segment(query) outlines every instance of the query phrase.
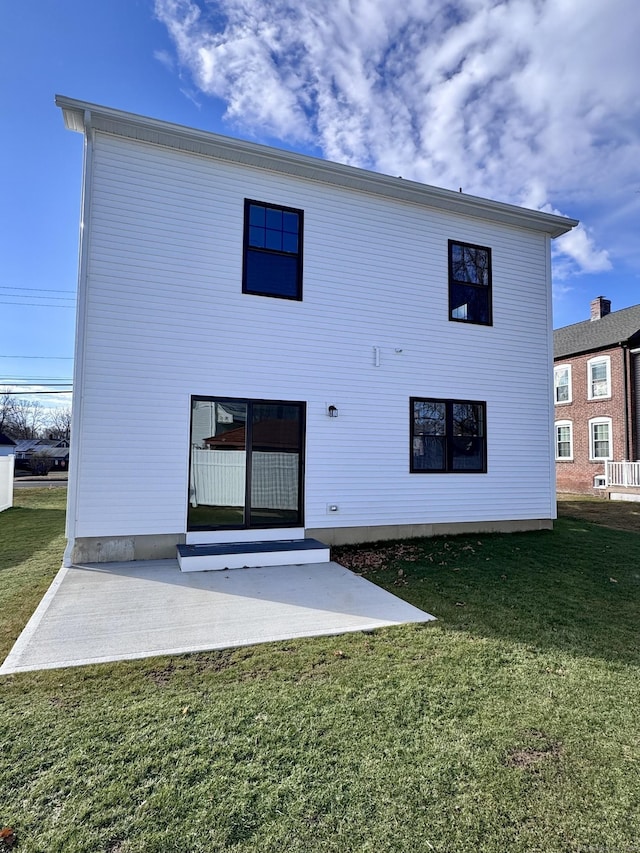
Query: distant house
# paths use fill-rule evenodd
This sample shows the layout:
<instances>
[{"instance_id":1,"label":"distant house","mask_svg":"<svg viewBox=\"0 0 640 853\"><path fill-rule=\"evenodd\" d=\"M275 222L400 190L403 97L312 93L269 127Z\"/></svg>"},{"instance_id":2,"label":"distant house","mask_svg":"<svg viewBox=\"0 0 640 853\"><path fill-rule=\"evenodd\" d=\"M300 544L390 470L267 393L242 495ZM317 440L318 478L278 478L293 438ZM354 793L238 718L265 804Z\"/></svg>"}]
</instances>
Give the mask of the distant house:
<instances>
[{"instance_id":1,"label":"distant house","mask_svg":"<svg viewBox=\"0 0 640 853\"><path fill-rule=\"evenodd\" d=\"M604 494L632 496L640 485L639 471L640 463L622 465L640 459L640 304L611 313L611 301L600 296L591 302L591 319L558 329L554 333L555 452L557 488L562 492Z\"/></svg>"},{"instance_id":2,"label":"distant house","mask_svg":"<svg viewBox=\"0 0 640 853\"><path fill-rule=\"evenodd\" d=\"M0 456L4 456L15 455L16 443L13 439L1 432L0 433Z\"/></svg>"},{"instance_id":3,"label":"distant house","mask_svg":"<svg viewBox=\"0 0 640 853\"><path fill-rule=\"evenodd\" d=\"M28 467L28 460L36 448L44 446L41 439L17 439L15 442L15 447L16 467Z\"/></svg>"},{"instance_id":4,"label":"distant house","mask_svg":"<svg viewBox=\"0 0 640 853\"><path fill-rule=\"evenodd\" d=\"M40 459L50 462L50 470L55 471L66 471L68 468L68 463L70 451L69 446L55 446L43 447L35 452Z\"/></svg>"},{"instance_id":5,"label":"distant house","mask_svg":"<svg viewBox=\"0 0 640 853\"><path fill-rule=\"evenodd\" d=\"M34 457L45 458L51 460L51 469L58 470L67 470L69 455L69 442L64 439L39 439L18 439L15 443L15 460L16 468L26 470L31 468Z\"/></svg>"},{"instance_id":6,"label":"distant house","mask_svg":"<svg viewBox=\"0 0 640 853\"><path fill-rule=\"evenodd\" d=\"M576 220L432 187L58 96L67 128L86 134L83 204L66 562L176 557L177 548L255 544L318 538L328 545L443 533L547 529L555 515L551 429L551 239L571 230Z\"/></svg>"}]
</instances>

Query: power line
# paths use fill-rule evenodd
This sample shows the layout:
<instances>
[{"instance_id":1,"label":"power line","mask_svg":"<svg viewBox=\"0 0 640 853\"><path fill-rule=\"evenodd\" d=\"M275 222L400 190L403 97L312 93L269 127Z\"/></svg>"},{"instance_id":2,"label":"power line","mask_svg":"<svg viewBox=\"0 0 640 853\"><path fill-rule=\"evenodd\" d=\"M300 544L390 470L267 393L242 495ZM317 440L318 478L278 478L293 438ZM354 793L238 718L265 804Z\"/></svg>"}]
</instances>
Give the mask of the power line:
<instances>
[{"instance_id":1,"label":"power line","mask_svg":"<svg viewBox=\"0 0 640 853\"><path fill-rule=\"evenodd\" d=\"M37 381L31 382L25 382L21 381L15 382L3 380L0 380L0 384L7 385L11 385L17 387L30 387L33 385L47 387L61 387L71 385L73 384L71 380L63 382L50 382L46 381L38 382Z\"/></svg>"},{"instance_id":2,"label":"power line","mask_svg":"<svg viewBox=\"0 0 640 853\"><path fill-rule=\"evenodd\" d=\"M51 305L44 303L20 302L0 301L0 304L20 306L33 307L45 307L49 308L53 307L62 308L73 308L76 306L74 304L66 305Z\"/></svg>"},{"instance_id":3,"label":"power line","mask_svg":"<svg viewBox=\"0 0 640 853\"><path fill-rule=\"evenodd\" d=\"M35 376L15 376L5 377L5 379L43 379L45 382L51 379L55 382L56 380L59 381L65 380L68 377L64 376L43 376L40 372Z\"/></svg>"},{"instance_id":4,"label":"power line","mask_svg":"<svg viewBox=\"0 0 640 853\"><path fill-rule=\"evenodd\" d=\"M27 382L31 385L35 383L37 385L46 385L50 382L64 382L66 386L67 382L73 382L73 379L67 379L66 376L4 376L0 378L0 383L5 384L8 382Z\"/></svg>"},{"instance_id":5,"label":"power line","mask_svg":"<svg viewBox=\"0 0 640 853\"><path fill-rule=\"evenodd\" d=\"M37 395L60 394L73 394L72 390L54 390L52 391L22 391L10 392L14 396L33 396Z\"/></svg>"},{"instance_id":6,"label":"power line","mask_svg":"<svg viewBox=\"0 0 640 853\"><path fill-rule=\"evenodd\" d=\"M46 296L42 295L25 297L21 294L1 294L10 298L22 298L34 300L41 300L43 299L61 301L75 301L74 297L54 296Z\"/></svg>"},{"instance_id":7,"label":"power line","mask_svg":"<svg viewBox=\"0 0 640 853\"><path fill-rule=\"evenodd\" d=\"M77 291L73 290L59 289L54 290L41 288L35 288L16 286L0 286L0 290L12 290L37 292L54 293L74 293Z\"/></svg>"},{"instance_id":8,"label":"power line","mask_svg":"<svg viewBox=\"0 0 640 853\"><path fill-rule=\"evenodd\" d=\"M38 356L28 355L24 356L8 355L0 355L0 358L17 359L34 359L57 360L73 360L73 357L65 357L43 356Z\"/></svg>"}]
</instances>

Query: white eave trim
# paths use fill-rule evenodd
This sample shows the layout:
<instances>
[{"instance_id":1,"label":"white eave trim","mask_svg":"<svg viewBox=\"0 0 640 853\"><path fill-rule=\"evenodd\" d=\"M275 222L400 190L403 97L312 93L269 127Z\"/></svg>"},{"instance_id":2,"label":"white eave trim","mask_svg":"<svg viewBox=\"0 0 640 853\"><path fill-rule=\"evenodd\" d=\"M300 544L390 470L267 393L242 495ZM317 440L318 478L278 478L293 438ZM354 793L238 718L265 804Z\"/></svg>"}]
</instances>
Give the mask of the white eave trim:
<instances>
[{"instance_id":1,"label":"white eave trim","mask_svg":"<svg viewBox=\"0 0 640 853\"><path fill-rule=\"evenodd\" d=\"M57 95L54 102L62 109L66 128L84 134L85 114L89 110L92 129L106 133L241 164L409 202L436 209L540 232L556 237L568 232L578 224L577 220L481 198L307 156L133 114Z\"/></svg>"}]
</instances>

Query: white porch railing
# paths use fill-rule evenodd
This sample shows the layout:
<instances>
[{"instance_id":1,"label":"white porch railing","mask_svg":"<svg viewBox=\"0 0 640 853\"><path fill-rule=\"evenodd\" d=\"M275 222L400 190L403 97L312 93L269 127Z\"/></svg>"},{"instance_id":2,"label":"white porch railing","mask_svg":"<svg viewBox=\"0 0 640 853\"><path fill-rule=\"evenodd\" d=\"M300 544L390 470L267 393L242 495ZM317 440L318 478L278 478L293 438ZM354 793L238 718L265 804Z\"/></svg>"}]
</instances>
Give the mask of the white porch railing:
<instances>
[{"instance_id":1,"label":"white porch railing","mask_svg":"<svg viewBox=\"0 0 640 853\"><path fill-rule=\"evenodd\" d=\"M636 487L640 488L640 462L635 462L623 461L619 462L605 461L605 468L606 487L612 486L629 487Z\"/></svg>"}]
</instances>

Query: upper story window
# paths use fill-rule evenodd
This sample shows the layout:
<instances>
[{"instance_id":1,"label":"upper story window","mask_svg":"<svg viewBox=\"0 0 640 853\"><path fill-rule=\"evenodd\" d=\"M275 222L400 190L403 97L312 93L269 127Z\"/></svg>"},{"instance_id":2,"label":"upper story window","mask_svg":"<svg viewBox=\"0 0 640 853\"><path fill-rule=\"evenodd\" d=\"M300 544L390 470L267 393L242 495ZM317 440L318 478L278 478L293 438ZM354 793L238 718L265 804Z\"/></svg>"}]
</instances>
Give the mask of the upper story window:
<instances>
[{"instance_id":1,"label":"upper story window","mask_svg":"<svg viewBox=\"0 0 640 853\"><path fill-rule=\"evenodd\" d=\"M610 356L602 356L591 359L587 362L588 380L588 399L596 399L611 397L610 365Z\"/></svg>"},{"instance_id":2,"label":"upper story window","mask_svg":"<svg viewBox=\"0 0 640 853\"><path fill-rule=\"evenodd\" d=\"M302 267L303 211L245 199L243 289L244 293L298 300L302 300Z\"/></svg>"},{"instance_id":3,"label":"upper story window","mask_svg":"<svg viewBox=\"0 0 640 853\"><path fill-rule=\"evenodd\" d=\"M571 365L559 366L554 368L554 395L556 404L569 403L572 401L571 373Z\"/></svg>"},{"instance_id":4,"label":"upper story window","mask_svg":"<svg viewBox=\"0 0 640 853\"><path fill-rule=\"evenodd\" d=\"M484 247L452 240L449 240L449 319L476 324L492 325L492 307L491 286L492 282L491 261L491 248Z\"/></svg>"},{"instance_id":5,"label":"upper story window","mask_svg":"<svg viewBox=\"0 0 640 853\"><path fill-rule=\"evenodd\" d=\"M612 433L612 422L611 418L597 418L589 420L589 436L590 460L609 460L613 459Z\"/></svg>"},{"instance_id":6,"label":"upper story window","mask_svg":"<svg viewBox=\"0 0 640 853\"><path fill-rule=\"evenodd\" d=\"M482 402L411 398L411 473L483 473L487 471L486 456L486 404Z\"/></svg>"},{"instance_id":7,"label":"upper story window","mask_svg":"<svg viewBox=\"0 0 640 853\"><path fill-rule=\"evenodd\" d=\"M573 425L571 421L557 421L555 424L555 440L556 450L555 454L556 460L563 461L569 461L573 460Z\"/></svg>"}]
</instances>

